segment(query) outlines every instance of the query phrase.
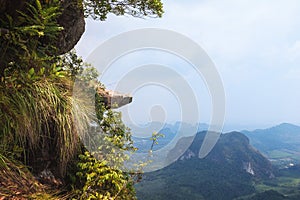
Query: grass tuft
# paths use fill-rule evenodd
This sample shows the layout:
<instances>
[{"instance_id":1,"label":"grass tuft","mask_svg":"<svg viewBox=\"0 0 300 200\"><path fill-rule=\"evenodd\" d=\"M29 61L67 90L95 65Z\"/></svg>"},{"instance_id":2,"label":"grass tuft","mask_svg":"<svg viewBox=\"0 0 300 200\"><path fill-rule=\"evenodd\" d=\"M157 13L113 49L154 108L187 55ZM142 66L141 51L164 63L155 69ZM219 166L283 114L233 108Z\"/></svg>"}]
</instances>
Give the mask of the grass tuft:
<instances>
[{"instance_id":1,"label":"grass tuft","mask_svg":"<svg viewBox=\"0 0 300 200\"><path fill-rule=\"evenodd\" d=\"M86 113L90 110L79 106L80 102L73 98L70 92L71 82L66 79L41 78L43 79L16 86L2 83L0 86L0 152L16 152L14 148L21 149L21 157L31 160L38 160L37 156L43 159L54 160L59 166L61 176L65 174L67 164L75 155L79 146L79 133L87 127L89 115Z\"/></svg>"}]
</instances>

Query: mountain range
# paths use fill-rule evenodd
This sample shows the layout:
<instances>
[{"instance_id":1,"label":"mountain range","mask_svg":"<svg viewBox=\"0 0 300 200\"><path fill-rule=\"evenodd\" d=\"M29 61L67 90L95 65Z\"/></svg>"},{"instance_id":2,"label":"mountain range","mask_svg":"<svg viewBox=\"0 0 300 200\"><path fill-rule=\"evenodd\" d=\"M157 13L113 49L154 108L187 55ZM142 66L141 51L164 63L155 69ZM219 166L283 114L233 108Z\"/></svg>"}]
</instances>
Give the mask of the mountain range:
<instances>
[{"instance_id":1,"label":"mountain range","mask_svg":"<svg viewBox=\"0 0 300 200\"><path fill-rule=\"evenodd\" d=\"M208 156L203 159L198 157L200 147L203 141L206 131L197 134L191 145L179 159L167 167L163 169L150 173L146 174L143 181L137 187L138 195L139 199L147 200L148 199L166 199L167 197L173 199L222 199L226 200L253 193L255 189L252 185L252 181L262 179L274 177L273 170L270 162L249 144L249 139L241 133L234 132L221 135L220 139ZM170 153L170 157L172 157L172 151L176 153L177 149L180 149L180 141Z\"/></svg>"},{"instance_id":2,"label":"mountain range","mask_svg":"<svg viewBox=\"0 0 300 200\"><path fill-rule=\"evenodd\" d=\"M248 137L252 146L258 150L274 164L283 168L291 165L300 163L300 126L295 125L287 123L283 123L276 126L270 128L264 129L258 129L251 131L245 130L239 131ZM152 122L152 125L147 125L140 129L135 128L131 131L134 133L139 132L153 132L153 130L163 134L165 136L158 139L158 144L153 147L153 150L157 150L165 146L178 134L183 137L194 135L192 131L200 132L208 129L209 125L204 123L194 124L194 125L187 123L181 122L177 122L173 124L165 124L158 122ZM133 137L135 144L138 149L138 152L147 152L150 150L152 143L150 137ZM146 130L144 127L148 127Z\"/></svg>"},{"instance_id":3,"label":"mountain range","mask_svg":"<svg viewBox=\"0 0 300 200\"><path fill-rule=\"evenodd\" d=\"M204 159L200 159L198 156L206 131L198 132L194 138L190 136L181 138L173 149L168 153L168 158L172 159L174 154L178 154L178 150L185 141L193 139L193 141L187 150L172 164L164 168L154 172L146 173L141 183L136 185L138 199L146 200L155 199L172 199L199 200L204 199L208 200L212 199L216 200L239 199L299 199L300 177L300 169L296 164L290 163L281 170L277 162L274 162L270 156L270 152L278 151L279 152L288 150L296 155L298 151L297 144L300 132L300 127L290 124L280 124L280 125L264 130L233 132L222 134L214 148ZM279 158L284 159L284 156Z\"/></svg>"},{"instance_id":4,"label":"mountain range","mask_svg":"<svg viewBox=\"0 0 300 200\"><path fill-rule=\"evenodd\" d=\"M203 131L208 129L209 125L204 123L195 124L191 124L183 122L176 122L173 124L157 122L151 122L151 123L143 125L137 126L129 125L133 134L133 138L135 146L138 148L138 152L142 152L144 153L149 151L151 147L152 143L151 138L149 135L151 135L154 131L163 134L163 137L159 138L158 142L155 146L154 145L152 150L157 150L167 145L176 135L177 134L181 136L179 137L184 137L192 135L200 131ZM143 135L147 135L144 138Z\"/></svg>"},{"instance_id":5,"label":"mountain range","mask_svg":"<svg viewBox=\"0 0 300 200\"><path fill-rule=\"evenodd\" d=\"M250 143L257 149L261 152L274 164L281 167L286 167L289 165L300 164L300 127L292 124L286 123L281 124L267 129L259 129L252 131L240 131L244 134L250 139Z\"/></svg>"}]
</instances>

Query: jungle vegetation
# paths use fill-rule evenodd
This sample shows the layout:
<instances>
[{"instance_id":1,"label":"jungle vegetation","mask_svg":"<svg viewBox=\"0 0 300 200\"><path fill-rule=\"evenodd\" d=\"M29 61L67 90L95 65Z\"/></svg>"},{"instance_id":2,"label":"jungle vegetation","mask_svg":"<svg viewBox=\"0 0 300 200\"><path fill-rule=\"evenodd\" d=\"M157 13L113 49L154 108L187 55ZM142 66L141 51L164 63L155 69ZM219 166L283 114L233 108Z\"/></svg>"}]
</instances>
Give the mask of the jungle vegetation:
<instances>
[{"instance_id":1,"label":"jungle vegetation","mask_svg":"<svg viewBox=\"0 0 300 200\"><path fill-rule=\"evenodd\" d=\"M131 133L122 122L119 113L110 109L104 104L101 95L96 91L103 90L104 86L97 81L97 72L80 58L74 50L61 53L57 43L66 27L60 21L60 16L64 13L65 1L57 0L38 0L16 1L0 0L1 13L0 22L0 181L0 199L136 199L133 185L139 178L139 172L123 172L122 165L126 158L124 151L135 151L131 138ZM73 0L68 2L76 5L78 10L83 12L83 17L90 17L96 20L105 20L110 12L116 15L130 15L136 17L159 17L163 14L162 3L158 0ZM84 106L73 94L73 86L75 77L80 77L82 86L95 97L96 116L91 115L89 108ZM102 146L94 146L94 151L88 151L83 144L82 137L88 137L98 140L105 141ZM91 122L96 123L99 130L103 133L100 137L93 134L90 126ZM122 150L116 153L113 148L104 145L107 143L112 144ZM107 164L113 162L113 166Z\"/></svg>"}]
</instances>

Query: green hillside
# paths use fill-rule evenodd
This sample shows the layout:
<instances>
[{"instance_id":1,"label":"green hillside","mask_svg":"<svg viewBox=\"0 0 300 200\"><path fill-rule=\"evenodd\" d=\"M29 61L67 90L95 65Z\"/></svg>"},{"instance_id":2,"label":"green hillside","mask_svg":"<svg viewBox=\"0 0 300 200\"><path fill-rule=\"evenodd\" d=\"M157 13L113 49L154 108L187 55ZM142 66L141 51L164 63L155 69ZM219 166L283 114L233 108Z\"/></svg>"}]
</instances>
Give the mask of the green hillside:
<instances>
[{"instance_id":1,"label":"green hillside","mask_svg":"<svg viewBox=\"0 0 300 200\"><path fill-rule=\"evenodd\" d=\"M205 134L205 132L199 132L190 147L176 162L161 170L145 174L143 181L136 186L138 198L143 200L158 199L185 199L189 200L200 199L223 199L221 200L231 199L255 193L254 183L261 180L273 178L273 170L269 161L256 150L252 148L247 137L240 133L234 132L222 135L215 147L206 158L200 160L197 156ZM174 150L181 147L177 145ZM177 143L180 145L180 141Z\"/></svg>"}]
</instances>

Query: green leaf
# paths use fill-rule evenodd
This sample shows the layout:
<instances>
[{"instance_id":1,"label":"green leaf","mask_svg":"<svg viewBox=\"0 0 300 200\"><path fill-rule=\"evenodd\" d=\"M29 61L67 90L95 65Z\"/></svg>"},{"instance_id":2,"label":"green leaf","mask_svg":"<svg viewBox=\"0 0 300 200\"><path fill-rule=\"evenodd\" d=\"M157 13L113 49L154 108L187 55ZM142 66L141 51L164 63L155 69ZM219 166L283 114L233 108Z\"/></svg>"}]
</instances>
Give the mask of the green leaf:
<instances>
[{"instance_id":1,"label":"green leaf","mask_svg":"<svg viewBox=\"0 0 300 200\"><path fill-rule=\"evenodd\" d=\"M32 76L35 72L34 68L31 68L28 73L29 73L30 76Z\"/></svg>"},{"instance_id":2,"label":"green leaf","mask_svg":"<svg viewBox=\"0 0 300 200\"><path fill-rule=\"evenodd\" d=\"M36 4L39 11L42 11L42 6L40 1L38 0L36 0Z\"/></svg>"}]
</instances>

